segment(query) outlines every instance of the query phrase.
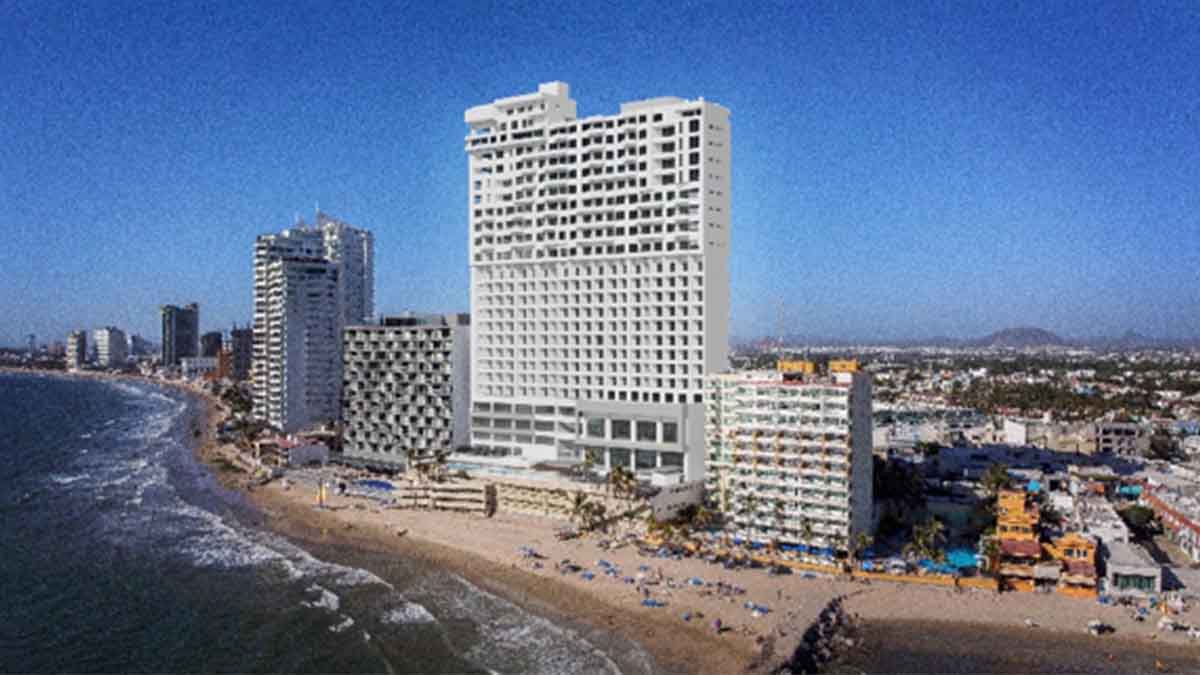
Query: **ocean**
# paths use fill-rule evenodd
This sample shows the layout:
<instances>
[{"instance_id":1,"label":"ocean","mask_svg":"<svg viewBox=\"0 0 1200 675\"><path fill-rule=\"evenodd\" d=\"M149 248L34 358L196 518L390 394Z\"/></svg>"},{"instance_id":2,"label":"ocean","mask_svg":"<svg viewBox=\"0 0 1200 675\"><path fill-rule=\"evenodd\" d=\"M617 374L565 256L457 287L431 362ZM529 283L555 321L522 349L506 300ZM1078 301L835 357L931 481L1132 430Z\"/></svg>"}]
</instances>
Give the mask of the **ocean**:
<instances>
[{"instance_id":1,"label":"ocean","mask_svg":"<svg viewBox=\"0 0 1200 675\"><path fill-rule=\"evenodd\" d=\"M0 671L169 672L616 673L652 671L650 657L621 645L621 667L597 636L534 614L427 563L329 547L304 547L256 525L262 518L239 494L222 488L191 452L191 433L202 423L200 404L179 392L149 384L0 373L0 540L4 545L0 583Z\"/></svg>"}]
</instances>

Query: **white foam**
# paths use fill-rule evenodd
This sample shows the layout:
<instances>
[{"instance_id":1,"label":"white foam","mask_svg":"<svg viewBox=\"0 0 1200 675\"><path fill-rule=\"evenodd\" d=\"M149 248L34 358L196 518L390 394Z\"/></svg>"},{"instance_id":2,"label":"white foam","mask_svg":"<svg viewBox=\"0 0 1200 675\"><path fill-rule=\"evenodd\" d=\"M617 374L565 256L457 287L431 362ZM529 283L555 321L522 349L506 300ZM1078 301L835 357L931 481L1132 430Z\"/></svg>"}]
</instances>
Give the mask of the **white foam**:
<instances>
[{"instance_id":1,"label":"white foam","mask_svg":"<svg viewBox=\"0 0 1200 675\"><path fill-rule=\"evenodd\" d=\"M74 475L68 475L54 474L49 476L50 480L60 485L69 485L90 477L86 472L82 474Z\"/></svg>"},{"instance_id":2,"label":"white foam","mask_svg":"<svg viewBox=\"0 0 1200 675\"><path fill-rule=\"evenodd\" d=\"M90 433L85 433L79 436L80 439L88 439L92 438L93 434L89 432Z\"/></svg>"},{"instance_id":3,"label":"white foam","mask_svg":"<svg viewBox=\"0 0 1200 675\"><path fill-rule=\"evenodd\" d=\"M326 609L332 612L337 612L340 607L340 597L318 584L313 584L308 587L307 591L311 593L318 593L320 597L316 600L303 602L302 604L308 607Z\"/></svg>"},{"instance_id":4,"label":"white foam","mask_svg":"<svg viewBox=\"0 0 1200 675\"><path fill-rule=\"evenodd\" d=\"M382 623L392 625L400 625L433 623L437 620L423 605L407 601L403 606L390 609L383 614L380 619Z\"/></svg>"},{"instance_id":5,"label":"white foam","mask_svg":"<svg viewBox=\"0 0 1200 675\"><path fill-rule=\"evenodd\" d=\"M588 671L621 674L616 663L584 637L547 619L530 614L517 606L476 586L456 575L455 580L465 588L465 592L454 593L449 599L468 620L477 621L484 639L470 648L464 655L475 664L494 663L511 659L520 663L520 668L526 672L553 673ZM537 661L531 664L522 662L528 654Z\"/></svg>"},{"instance_id":6,"label":"white foam","mask_svg":"<svg viewBox=\"0 0 1200 675\"><path fill-rule=\"evenodd\" d=\"M340 633L353 626L355 621L351 618L342 614L344 620L339 623L329 627L330 632Z\"/></svg>"}]
</instances>

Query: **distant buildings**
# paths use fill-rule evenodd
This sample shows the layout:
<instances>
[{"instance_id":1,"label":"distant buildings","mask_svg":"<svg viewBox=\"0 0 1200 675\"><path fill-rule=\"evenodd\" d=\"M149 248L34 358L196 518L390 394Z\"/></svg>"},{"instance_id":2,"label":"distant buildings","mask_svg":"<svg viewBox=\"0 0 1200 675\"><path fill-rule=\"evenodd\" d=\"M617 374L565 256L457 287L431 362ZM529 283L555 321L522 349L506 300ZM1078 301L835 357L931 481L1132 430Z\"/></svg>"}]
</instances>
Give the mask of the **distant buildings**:
<instances>
[{"instance_id":1,"label":"distant buildings","mask_svg":"<svg viewBox=\"0 0 1200 675\"><path fill-rule=\"evenodd\" d=\"M536 92L500 99L467 110L469 170L472 349L472 447L480 453L508 457L528 465L546 461L579 462L586 453L605 456L604 466L685 465L688 476L703 476L703 402L705 374L728 368L730 197L730 111L712 102L667 97L622 104L618 114L579 119L565 82L541 84Z\"/></svg>"},{"instance_id":2,"label":"distant buildings","mask_svg":"<svg viewBox=\"0 0 1200 675\"><path fill-rule=\"evenodd\" d=\"M373 237L368 231L357 229L317 213L318 227L297 226L277 234L259 236L255 248L255 314L252 368L255 415L287 433L315 423L330 422L339 419L342 378L341 332L347 318L358 324L373 313Z\"/></svg>"},{"instance_id":3,"label":"distant buildings","mask_svg":"<svg viewBox=\"0 0 1200 675\"><path fill-rule=\"evenodd\" d=\"M847 549L859 533L870 534L873 524L872 394L870 376L857 370L857 363L832 361L826 374L819 374L810 362L781 362L779 371L750 371L709 376L707 394L707 433L709 449L706 476L709 499L735 522L741 535L750 540L798 545L828 553Z\"/></svg>"},{"instance_id":4,"label":"distant buildings","mask_svg":"<svg viewBox=\"0 0 1200 675\"><path fill-rule=\"evenodd\" d=\"M152 343L137 334L134 334L129 337L129 354L134 357L151 355L154 350Z\"/></svg>"},{"instance_id":5,"label":"distant buildings","mask_svg":"<svg viewBox=\"0 0 1200 675\"><path fill-rule=\"evenodd\" d=\"M1096 452L1102 455L1141 456L1150 449L1149 437L1139 424L1129 422L1110 422L1100 422L1096 427Z\"/></svg>"},{"instance_id":6,"label":"distant buildings","mask_svg":"<svg viewBox=\"0 0 1200 675\"><path fill-rule=\"evenodd\" d=\"M96 348L98 365L107 368L119 368L125 366L128 358L127 349L127 339L124 332L112 326L93 330L93 342Z\"/></svg>"},{"instance_id":7,"label":"distant buildings","mask_svg":"<svg viewBox=\"0 0 1200 675\"><path fill-rule=\"evenodd\" d=\"M66 363L68 370L80 370L87 363L88 345L86 331L74 331L68 334L66 352Z\"/></svg>"},{"instance_id":8,"label":"distant buildings","mask_svg":"<svg viewBox=\"0 0 1200 675\"><path fill-rule=\"evenodd\" d=\"M222 349L223 339L221 331L213 331L205 333L201 336L201 351L200 356L216 358Z\"/></svg>"},{"instance_id":9,"label":"distant buildings","mask_svg":"<svg viewBox=\"0 0 1200 675\"><path fill-rule=\"evenodd\" d=\"M161 307L162 329L161 361L164 367L178 366L182 358L199 356L200 352L199 311L197 303L191 303L183 307L167 305Z\"/></svg>"},{"instance_id":10,"label":"distant buildings","mask_svg":"<svg viewBox=\"0 0 1200 675\"><path fill-rule=\"evenodd\" d=\"M441 451L449 452L469 441L469 363L470 335L469 314L451 314L416 317L386 317L377 325L348 326L344 331L343 356L345 389L343 393L344 453L346 457L395 468L407 468L415 457Z\"/></svg>"}]
</instances>

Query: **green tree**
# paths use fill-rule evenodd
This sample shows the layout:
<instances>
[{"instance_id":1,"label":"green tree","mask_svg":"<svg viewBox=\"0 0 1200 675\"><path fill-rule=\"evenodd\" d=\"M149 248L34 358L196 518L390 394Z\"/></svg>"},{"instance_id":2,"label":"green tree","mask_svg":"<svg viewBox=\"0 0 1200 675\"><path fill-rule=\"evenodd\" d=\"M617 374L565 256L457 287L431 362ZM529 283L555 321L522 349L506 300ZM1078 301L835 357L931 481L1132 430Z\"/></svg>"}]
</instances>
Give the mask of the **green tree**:
<instances>
[{"instance_id":1,"label":"green tree","mask_svg":"<svg viewBox=\"0 0 1200 675\"><path fill-rule=\"evenodd\" d=\"M1001 490L1007 487L1010 479L1007 465L1000 463L993 463L987 470L981 480L981 483L990 499L995 500Z\"/></svg>"}]
</instances>

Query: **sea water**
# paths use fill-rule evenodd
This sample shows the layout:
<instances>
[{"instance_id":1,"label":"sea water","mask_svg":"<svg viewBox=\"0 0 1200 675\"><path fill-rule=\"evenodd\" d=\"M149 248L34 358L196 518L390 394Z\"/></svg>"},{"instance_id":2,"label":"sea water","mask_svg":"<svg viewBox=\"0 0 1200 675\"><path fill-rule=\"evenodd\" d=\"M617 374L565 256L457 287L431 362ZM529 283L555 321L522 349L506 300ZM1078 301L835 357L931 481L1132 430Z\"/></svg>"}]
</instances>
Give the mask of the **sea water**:
<instances>
[{"instance_id":1,"label":"sea water","mask_svg":"<svg viewBox=\"0 0 1200 675\"><path fill-rule=\"evenodd\" d=\"M0 618L0 671L283 672L619 672L601 639L532 614L449 573L403 559L329 549L310 551L255 525L262 517L238 495L222 488L191 453L189 440L201 421L199 404L178 392L148 384L0 373Z\"/></svg>"}]
</instances>

